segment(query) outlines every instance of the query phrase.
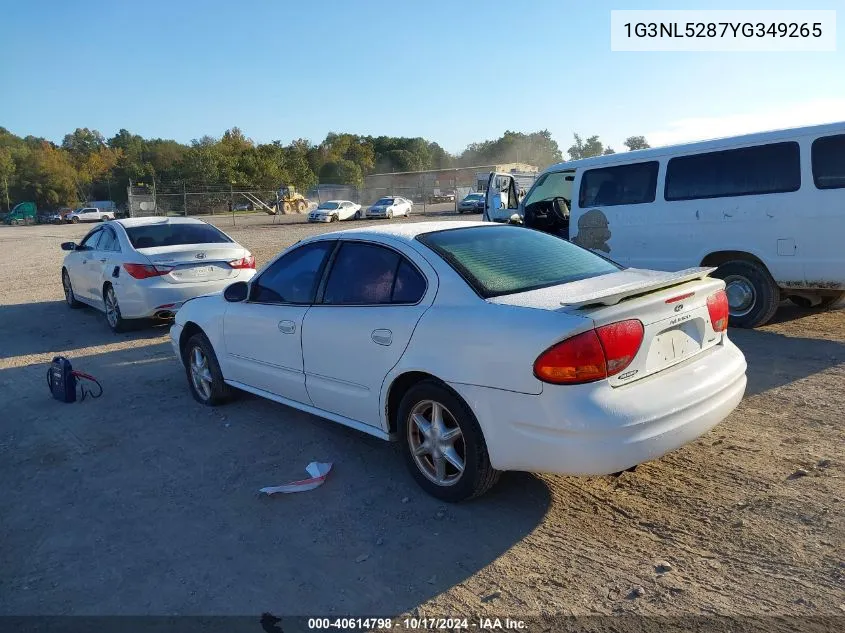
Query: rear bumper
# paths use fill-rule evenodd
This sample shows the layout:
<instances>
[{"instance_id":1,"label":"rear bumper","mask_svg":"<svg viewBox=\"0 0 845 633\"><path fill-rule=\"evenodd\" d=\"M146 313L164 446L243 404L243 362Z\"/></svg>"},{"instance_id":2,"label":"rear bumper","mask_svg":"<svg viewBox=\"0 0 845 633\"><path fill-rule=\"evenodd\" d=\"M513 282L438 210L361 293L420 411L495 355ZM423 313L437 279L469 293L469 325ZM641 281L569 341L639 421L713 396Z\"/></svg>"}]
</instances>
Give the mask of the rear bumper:
<instances>
[{"instance_id":1,"label":"rear bumper","mask_svg":"<svg viewBox=\"0 0 845 633\"><path fill-rule=\"evenodd\" d=\"M613 388L605 381L586 385L564 386L545 385L541 395L529 395L458 384L450 385L469 403L481 424L493 466L498 469L578 475L600 475L618 472L643 462L655 459L696 439L727 417L741 401L746 387L746 363L743 355L729 340L688 362L629 385Z\"/></svg>"},{"instance_id":2,"label":"rear bumper","mask_svg":"<svg viewBox=\"0 0 845 633\"><path fill-rule=\"evenodd\" d=\"M255 274L255 269L243 269L235 276L224 280L181 284L174 284L159 280L144 280L152 283L128 283L115 286L122 316L129 319L138 318L151 318L163 311L169 311L175 313L185 301L199 296L221 292L228 286L237 281L249 281Z\"/></svg>"}]
</instances>

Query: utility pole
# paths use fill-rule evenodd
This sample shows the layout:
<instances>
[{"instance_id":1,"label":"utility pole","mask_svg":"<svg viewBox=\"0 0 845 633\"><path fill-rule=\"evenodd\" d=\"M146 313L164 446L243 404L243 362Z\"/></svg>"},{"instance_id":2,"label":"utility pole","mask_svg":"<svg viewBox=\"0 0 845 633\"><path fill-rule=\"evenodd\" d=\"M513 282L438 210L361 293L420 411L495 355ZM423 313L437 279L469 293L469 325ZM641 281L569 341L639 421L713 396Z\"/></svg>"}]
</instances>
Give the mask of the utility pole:
<instances>
[{"instance_id":1,"label":"utility pole","mask_svg":"<svg viewBox=\"0 0 845 633\"><path fill-rule=\"evenodd\" d=\"M7 212L10 211L9 191L8 188L8 178L5 174L4 177L4 182L5 196L7 208Z\"/></svg>"}]
</instances>

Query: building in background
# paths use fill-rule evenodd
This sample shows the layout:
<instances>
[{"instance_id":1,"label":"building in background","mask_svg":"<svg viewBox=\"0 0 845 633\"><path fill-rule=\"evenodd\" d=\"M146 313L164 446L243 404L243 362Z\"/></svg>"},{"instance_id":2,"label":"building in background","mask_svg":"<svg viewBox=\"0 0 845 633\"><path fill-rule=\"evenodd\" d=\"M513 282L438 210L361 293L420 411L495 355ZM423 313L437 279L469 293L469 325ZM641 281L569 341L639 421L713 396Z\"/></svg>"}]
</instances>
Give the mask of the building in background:
<instances>
[{"instance_id":1,"label":"building in background","mask_svg":"<svg viewBox=\"0 0 845 633\"><path fill-rule=\"evenodd\" d=\"M518 183L527 189L539 173L539 167L523 163L495 164L432 170L373 174L366 176L362 196L361 203L368 204L385 195L398 195L417 201L427 200L436 193L457 193L459 198L470 191L484 191L489 173L493 171L511 173L517 176Z\"/></svg>"}]
</instances>

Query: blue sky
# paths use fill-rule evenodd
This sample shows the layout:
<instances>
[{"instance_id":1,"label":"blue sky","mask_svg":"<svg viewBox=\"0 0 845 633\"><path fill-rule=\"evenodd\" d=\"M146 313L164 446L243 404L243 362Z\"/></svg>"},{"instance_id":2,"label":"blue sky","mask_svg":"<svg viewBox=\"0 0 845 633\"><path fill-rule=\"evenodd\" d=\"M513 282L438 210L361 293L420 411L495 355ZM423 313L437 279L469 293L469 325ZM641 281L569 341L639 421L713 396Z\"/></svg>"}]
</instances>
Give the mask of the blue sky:
<instances>
[{"instance_id":1,"label":"blue sky","mask_svg":"<svg viewBox=\"0 0 845 633\"><path fill-rule=\"evenodd\" d=\"M0 124L18 135L34 134L57 141L76 127L96 128L109 137L122 127L146 137L172 138L184 142L236 126L258 142L304 137L319 143L328 131L426 137L457 153L470 142L499 137L506 129L527 132L548 128L564 150L571 144L572 133L595 134L618 149L629 134L645 134L654 145L749 131L845 119L845 49L841 16L836 53L627 53L610 51L610 9L678 9L672 2L459 1L421 0L367 1L178 0L132 3L87 0L7 2L3 9L4 34L0 38ZM772 0L765 2L688 2L684 8L843 9L843 2L819 1L806 8L801 3Z\"/></svg>"}]
</instances>

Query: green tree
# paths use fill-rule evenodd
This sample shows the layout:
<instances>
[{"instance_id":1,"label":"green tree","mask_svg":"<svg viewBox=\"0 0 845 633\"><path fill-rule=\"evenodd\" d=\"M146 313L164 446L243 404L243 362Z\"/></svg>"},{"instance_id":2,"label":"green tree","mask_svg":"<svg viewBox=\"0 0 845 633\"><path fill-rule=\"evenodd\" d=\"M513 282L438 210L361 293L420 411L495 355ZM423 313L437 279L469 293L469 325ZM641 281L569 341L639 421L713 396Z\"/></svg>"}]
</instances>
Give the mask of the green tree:
<instances>
[{"instance_id":1,"label":"green tree","mask_svg":"<svg viewBox=\"0 0 845 633\"><path fill-rule=\"evenodd\" d=\"M15 173L16 167L11 150L5 147L0 147L0 183L3 187L4 196L3 200L6 205L6 210L9 211L11 206L9 193L10 189L10 183Z\"/></svg>"},{"instance_id":2,"label":"green tree","mask_svg":"<svg viewBox=\"0 0 845 633\"><path fill-rule=\"evenodd\" d=\"M328 184L339 184L352 185L358 187L362 186L363 182L363 177L360 167L355 163L349 160L343 159L335 161L331 161L324 164L320 171L320 182Z\"/></svg>"},{"instance_id":3,"label":"green tree","mask_svg":"<svg viewBox=\"0 0 845 633\"><path fill-rule=\"evenodd\" d=\"M630 136L624 141L624 145L631 151L643 149L647 149L651 147L646 140L644 136Z\"/></svg>"},{"instance_id":4,"label":"green tree","mask_svg":"<svg viewBox=\"0 0 845 633\"><path fill-rule=\"evenodd\" d=\"M574 136L574 144L567 150L571 160L577 160L590 157L599 156L605 153L604 147L597 135L589 137L585 141L577 132Z\"/></svg>"},{"instance_id":5,"label":"green tree","mask_svg":"<svg viewBox=\"0 0 845 633\"><path fill-rule=\"evenodd\" d=\"M35 201L37 205L50 207L60 205L73 205L78 201L77 188L77 175L69 156L64 150L57 148L50 143L44 142L41 146L33 150L27 155L27 159L20 169L20 181L23 196Z\"/></svg>"}]
</instances>

